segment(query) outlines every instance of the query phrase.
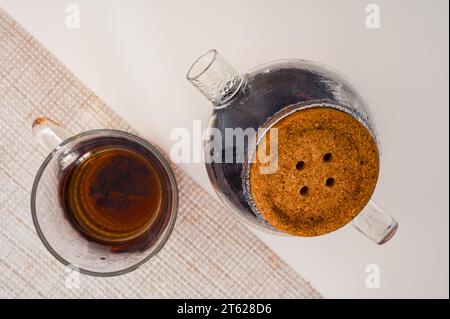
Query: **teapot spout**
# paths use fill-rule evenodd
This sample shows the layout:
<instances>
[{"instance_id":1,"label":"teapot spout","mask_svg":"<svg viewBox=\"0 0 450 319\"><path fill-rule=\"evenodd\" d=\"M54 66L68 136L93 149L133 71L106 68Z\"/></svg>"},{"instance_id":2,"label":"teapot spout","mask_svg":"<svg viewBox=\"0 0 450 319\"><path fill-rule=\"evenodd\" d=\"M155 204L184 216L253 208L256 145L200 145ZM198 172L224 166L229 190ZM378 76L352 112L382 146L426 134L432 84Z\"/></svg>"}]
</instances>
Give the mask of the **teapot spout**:
<instances>
[{"instance_id":1,"label":"teapot spout","mask_svg":"<svg viewBox=\"0 0 450 319\"><path fill-rule=\"evenodd\" d=\"M232 99L239 91L244 83L244 77L235 70L217 51L213 49L200 56L191 66L187 74L187 78L191 83L197 89L216 107L222 106Z\"/></svg>"}]
</instances>

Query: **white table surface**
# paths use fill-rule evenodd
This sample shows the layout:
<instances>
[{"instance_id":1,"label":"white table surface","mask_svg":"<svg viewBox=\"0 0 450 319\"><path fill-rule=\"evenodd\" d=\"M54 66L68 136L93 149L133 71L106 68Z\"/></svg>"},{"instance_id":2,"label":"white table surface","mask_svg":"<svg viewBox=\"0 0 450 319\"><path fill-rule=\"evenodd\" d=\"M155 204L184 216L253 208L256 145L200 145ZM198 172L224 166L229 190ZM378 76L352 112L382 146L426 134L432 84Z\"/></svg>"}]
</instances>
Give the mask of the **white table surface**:
<instances>
[{"instance_id":1,"label":"white table surface","mask_svg":"<svg viewBox=\"0 0 450 319\"><path fill-rule=\"evenodd\" d=\"M173 144L168 135L174 127L192 128L192 119L200 119L206 127L211 110L209 103L185 80L185 73L194 59L208 49L216 48L238 69L244 71L269 60L289 57L311 59L328 64L344 72L362 89L376 113L383 141L383 157L381 174L374 198L400 222L399 232L392 241L381 247L371 243L349 226L329 235L317 238L282 238L254 231L257 235L312 284L326 297L388 298L409 297L449 297L449 227L448 138L449 128L448 1L370 1L380 6L381 28L368 30L365 25L367 1L335 1L331 0L299 1L183 1L39 0L0 0L0 5L25 27L109 105L147 137L168 151ZM182 168L208 191L213 192L202 164L181 164ZM78 4L80 9L80 29L67 29L65 8L68 3ZM367 264L377 264L380 269L380 289L368 289L365 284Z\"/></svg>"}]
</instances>

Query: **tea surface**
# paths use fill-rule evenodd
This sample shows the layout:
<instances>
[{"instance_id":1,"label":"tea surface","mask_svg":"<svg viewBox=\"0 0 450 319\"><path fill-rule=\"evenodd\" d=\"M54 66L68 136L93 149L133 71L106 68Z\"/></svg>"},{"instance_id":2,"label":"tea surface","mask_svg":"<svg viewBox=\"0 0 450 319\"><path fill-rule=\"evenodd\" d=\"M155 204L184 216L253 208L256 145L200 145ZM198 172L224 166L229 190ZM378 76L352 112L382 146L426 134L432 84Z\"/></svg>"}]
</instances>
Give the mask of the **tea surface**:
<instances>
[{"instance_id":1,"label":"tea surface","mask_svg":"<svg viewBox=\"0 0 450 319\"><path fill-rule=\"evenodd\" d=\"M65 171L61 180L61 202L65 212L75 227L86 237L92 241L107 245L127 247L138 243L140 244L156 234L149 234L150 229L162 216L165 196L164 191L164 182L156 163L156 159L143 148L118 139L107 141L98 139L78 146L78 159Z\"/></svg>"}]
</instances>

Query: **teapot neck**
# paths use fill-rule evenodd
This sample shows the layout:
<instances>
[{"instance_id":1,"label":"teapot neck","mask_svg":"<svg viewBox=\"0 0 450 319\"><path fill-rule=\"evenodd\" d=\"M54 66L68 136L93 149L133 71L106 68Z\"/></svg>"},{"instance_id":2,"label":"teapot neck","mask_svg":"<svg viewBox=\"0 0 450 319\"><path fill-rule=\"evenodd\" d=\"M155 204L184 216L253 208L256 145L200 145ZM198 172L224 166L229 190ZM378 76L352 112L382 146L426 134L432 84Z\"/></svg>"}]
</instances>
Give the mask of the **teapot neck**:
<instances>
[{"instance_id":1,"label":"teapot neck","mask_svg":"<svg viewBox=\"0 0 450 319\"><path fill-rule=\"evenodd\" d=\"M201 56L196 60L188 71L187 78L191 83L195 87L216 107L222 106L232 99L240 89L244 82L244 77L240 74L215 50L210 50Z\"/></svg>"}]
</instances>

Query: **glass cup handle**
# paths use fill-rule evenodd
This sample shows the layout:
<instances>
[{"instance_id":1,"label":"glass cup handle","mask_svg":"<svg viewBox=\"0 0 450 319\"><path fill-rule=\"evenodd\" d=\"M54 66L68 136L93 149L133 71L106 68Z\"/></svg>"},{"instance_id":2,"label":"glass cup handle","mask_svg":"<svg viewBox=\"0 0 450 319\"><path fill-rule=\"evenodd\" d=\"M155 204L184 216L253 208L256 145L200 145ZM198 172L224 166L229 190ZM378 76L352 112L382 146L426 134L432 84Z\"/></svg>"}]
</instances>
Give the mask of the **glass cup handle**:
<instances>
[{"instance_id":1,"label":"glass cup handle","mask_svg":"<svg viewBox=\"0 0 450 319\"><path fill-rule=\"evenodd\" d=\"M388 214L377 204L371 199L362 212L355 217L352 222L353 226L359 231L374 242L380 245L385 243L391 239L397 231L398 225L397 221L393 217Z\"/></svg>"},{"instance_id":2,"label":"glass cup handle","mask_svg":"<svg viewBox=\"0 0 450 319\"><path fill-rule=\"evenodd\" d=\"M41 117L35 119L32 125L32 133L36 140L38 140L45 149L50 152L57 148L62 142L70 136L66 130L66 129L56 122L50 119Z\"/></svg>"}]
</instances>

